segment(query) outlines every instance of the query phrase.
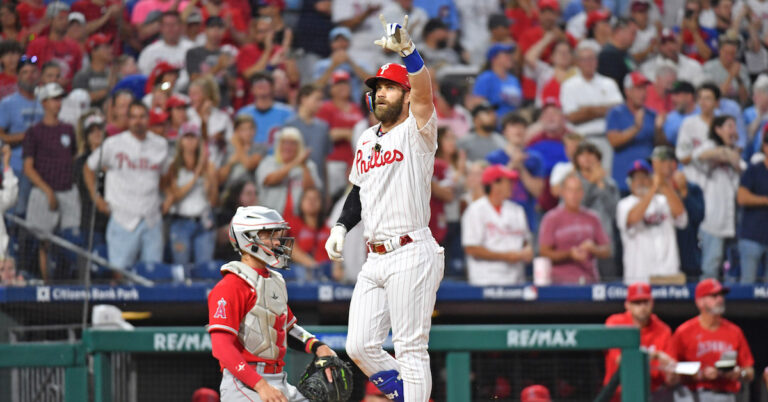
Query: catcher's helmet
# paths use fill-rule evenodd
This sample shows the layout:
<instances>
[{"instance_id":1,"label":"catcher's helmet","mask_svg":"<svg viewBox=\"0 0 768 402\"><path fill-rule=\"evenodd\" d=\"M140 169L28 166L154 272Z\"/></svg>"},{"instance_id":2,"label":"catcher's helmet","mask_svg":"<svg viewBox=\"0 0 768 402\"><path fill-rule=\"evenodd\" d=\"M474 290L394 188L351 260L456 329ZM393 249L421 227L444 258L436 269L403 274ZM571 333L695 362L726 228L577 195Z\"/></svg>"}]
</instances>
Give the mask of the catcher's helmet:
<instances>
[{"instance_id":1,"label":"catcher's helmet","mask_svg":"<svg viewBox=\"0 0 768 402\"><path fill-rule=\"evenodd\" d=\"M230 242L235 250L242 255L243 251L264 262L268 267L279 269L288 269L294 239L291 237L275 236L279 231L291 229L288 224L277 211L261 206L238 207L230 224L229 233ZM258 235L260 231L270 231L270 240L279 240L279 245L275 246L273 241L266 243L260 239Z\"/></svg>"}]
</instances>

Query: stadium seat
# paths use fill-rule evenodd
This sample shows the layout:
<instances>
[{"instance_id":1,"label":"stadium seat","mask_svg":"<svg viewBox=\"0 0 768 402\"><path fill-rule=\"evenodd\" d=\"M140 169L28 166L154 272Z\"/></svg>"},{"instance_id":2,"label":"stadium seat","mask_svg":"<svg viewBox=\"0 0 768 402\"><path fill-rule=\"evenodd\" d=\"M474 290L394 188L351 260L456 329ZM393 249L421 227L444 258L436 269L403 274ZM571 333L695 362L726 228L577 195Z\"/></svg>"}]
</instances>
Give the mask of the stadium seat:
<instances>
[{"instance_id":1,"label":"stadium seat","mask_svg":"<svg viewBox=\"0 0 768 402\"><path fill-rule=\"evenodd\" d=\"M183 267L177 266L182 269L177 269L177 267L170 264L155 262L150 263L138 262L132 269L133 272L146 278L155 281L173 281L177 282L184 280Z\"/></svg>"},{"instance_id":2,"label":"stadium seat","mask_svg":"<svg viewBox=\"0 0 768 402\"><path fill-rule=\"evenodd\" d=\"M190 275L192 279L213 280L217 281L221 279L221 275L220 268L226 262L220 261L215 260L207 262L195 264L190 271Z\"/></svg>"}]
</instances>

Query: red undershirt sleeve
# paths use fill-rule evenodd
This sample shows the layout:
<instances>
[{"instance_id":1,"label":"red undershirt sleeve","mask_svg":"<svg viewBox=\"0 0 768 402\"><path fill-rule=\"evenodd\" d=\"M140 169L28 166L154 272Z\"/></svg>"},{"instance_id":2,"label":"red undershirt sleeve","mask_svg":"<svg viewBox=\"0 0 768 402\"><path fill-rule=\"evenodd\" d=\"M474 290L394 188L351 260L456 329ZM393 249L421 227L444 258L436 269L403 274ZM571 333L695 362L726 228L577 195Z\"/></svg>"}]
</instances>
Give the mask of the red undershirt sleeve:
<instances>
[{"instance_id":1,"label":"red undershirt sleeve","mask_svg":"<svg viewBox=\"0 0 768 402\"><path fill-rule=\"evenodd\" d=\"M238 341L236 336L230 332L220 331L219 330L210 332L213 356L218 359L222 366L251 389L255 389L256 383L262 379L255 369L246 362L236 346Z\"/></svg>"}]
</instances>

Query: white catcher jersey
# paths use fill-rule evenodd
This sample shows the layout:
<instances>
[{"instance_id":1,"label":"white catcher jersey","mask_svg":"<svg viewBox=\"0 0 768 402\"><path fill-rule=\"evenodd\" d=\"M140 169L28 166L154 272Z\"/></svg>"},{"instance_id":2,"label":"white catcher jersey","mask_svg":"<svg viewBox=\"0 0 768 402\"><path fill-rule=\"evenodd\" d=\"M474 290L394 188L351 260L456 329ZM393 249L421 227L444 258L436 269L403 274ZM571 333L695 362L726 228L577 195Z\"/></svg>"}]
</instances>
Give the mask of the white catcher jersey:
<instances>
[{"instance_id":1,"label":"white catcher jersey","mask_svg":"<svg viewBox=\"0 0 768 402\"><path fill-rule=\"evenodd\" d=\"M381 136L377 135L380 124L367 129L358 139L353 164L349 178L350 182L359 187L362 211L361 216L365 230L364 235L370 242L381 241L427 227L430 216L431 181L433 173L435 152L437 148L437 117L434 111L429 121L419 130L414 116L411 112L406 120Z\"/></svg>"}]
</instances>

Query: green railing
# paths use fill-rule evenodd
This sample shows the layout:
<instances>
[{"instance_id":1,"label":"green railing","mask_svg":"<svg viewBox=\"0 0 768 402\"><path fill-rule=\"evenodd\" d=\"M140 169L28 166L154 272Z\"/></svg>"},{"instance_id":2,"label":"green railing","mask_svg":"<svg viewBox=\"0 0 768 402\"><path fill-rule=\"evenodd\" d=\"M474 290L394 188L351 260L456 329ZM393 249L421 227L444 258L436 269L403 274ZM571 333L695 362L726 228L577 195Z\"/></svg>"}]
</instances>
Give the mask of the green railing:
<instances>
[{"instance_id":1,"label":"green railing","mask_svg":"<svg viewBox=\"0 0 768 402\"><path fill-rule=\"evenodd\" d=\"M429 350L446 352L446 370L448 378L446 393L448 402L465 402L471 400L471 351L521 351L530 350L569 351L622 349L622 361L620 374L623 402L647 402L649 383L646 355L640 350L639 330L632 328L606 327L602 325L444 325L432 327ZM114 352L170 353L191 352L211 353L210 338L202 327L144 327L129 331L85 330L81 344L38 344L0 345L0 367L65 367L65 401L88 400L86 357L89 353L93 359L93 401L98 402L110 401L112 379L109 374L109 355ZM306 327L310 331L327 335L346 335L346 327L339 326ZM291 370L300 370L304 367L291 367L292 360L289 356L287 364Z\"/></svg>"}]
</instances>

